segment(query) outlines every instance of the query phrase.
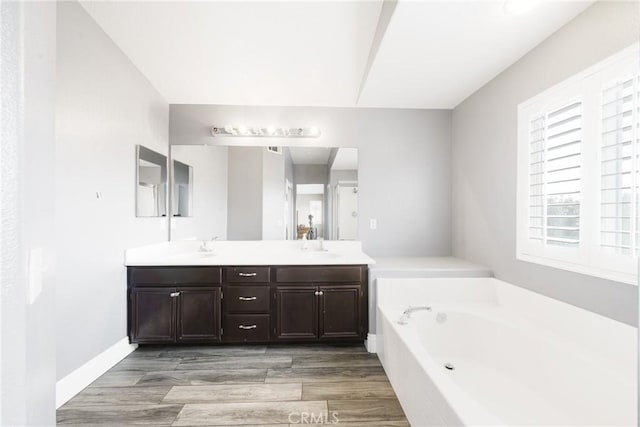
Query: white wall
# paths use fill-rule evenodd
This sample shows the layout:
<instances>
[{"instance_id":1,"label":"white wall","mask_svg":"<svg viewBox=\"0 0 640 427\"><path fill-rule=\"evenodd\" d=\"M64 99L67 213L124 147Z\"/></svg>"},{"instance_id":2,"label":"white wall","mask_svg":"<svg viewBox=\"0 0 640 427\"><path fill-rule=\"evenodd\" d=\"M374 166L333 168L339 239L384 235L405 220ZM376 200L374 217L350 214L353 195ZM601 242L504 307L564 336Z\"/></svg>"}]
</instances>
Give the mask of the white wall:
<instances>
[{"instance_id":1,"label":"white wall","mask_svg":"<svg viewBox=\"0 0 640 427\"><path fill-rule=\"evenodd\" d=\"M57 2L57 151L55 159L57 188L55 216L57 265L56 313L57 379L62 378L126 336L126 271L123 265L123 251L128 248L167 240L166 218L135 218L135 145L139 144L166 155L168 140L168 104L77 2ZM103 193L103 199L95 198L98 191Z\"/></svg>"},{"instance_id":2,"label":"white wall","mask_svg":"<svg viewBox=\"0 0 640 427\"><path fill-rule=\"evenodd\" d=\"M637 287L515 260L516 226L516 165L517 143L517 105L522 102L638 40L640 25L638 2L601 2L596 3L458 106L453 111L453 251L455 255L491 267L498 278L630 324L637 324Z\"/></svg>"},{"instance_id":3,"label":"white wall","mask_svg":"<svg viewBox=\"0 0 640 427\"><path fill-rule=\"evenodd\" d=\"M179 240L192 238L201 239L210 239L216 236L223 240L227 238L227 177L228 151L227 147L189 146L172 146L171 151L171 160L177 160L193 167L192 217L176 217L172 219L171 240Z\"/></svg>"},{"instance_id":4,"label":"white wall","mask_svg":"<svg viewBox=\"0 0 640 427\"><path fill-rule=\"evenodd\" d=\"M0 403L0 425L29 425L38 426L55 424L55 323L51 321L55 316L54 212L55 188L54 176L55 137L56 3L44 2L0 2L1 36L0 85L2 110L1 119L0 182L0 248L1 318L0 375L1 380ZM42 285L39 293L30 293L29 278ZM42 250L42 264L34 263L33 250ZM28 264L34 265L33 275L29 274ZM41 280L37 280L38 271L42 273Z\"/></svg>"},{"instance_id":5,"label":"white wall","mask_svg":"<svg viewBox=\"0 0 640 427\"><path fill-rule=\"evenodd\" d=\"M323 135L317 140L266 140L242 138L242 145L282 145L359 147L360 217L359 235L366 253L375 256L427 255L449 255L451 250L450 193L450 148L451 112L442 110L417 110L295 107L256 107L197 105L170 105L170 140L172 144L221 144L209 135L212 125L237 124L286 126L319 126ZM369 230L369 218L377 218L378 230ZM228 137L222 143L230 143Z\"/></svg>"}]
</instances>

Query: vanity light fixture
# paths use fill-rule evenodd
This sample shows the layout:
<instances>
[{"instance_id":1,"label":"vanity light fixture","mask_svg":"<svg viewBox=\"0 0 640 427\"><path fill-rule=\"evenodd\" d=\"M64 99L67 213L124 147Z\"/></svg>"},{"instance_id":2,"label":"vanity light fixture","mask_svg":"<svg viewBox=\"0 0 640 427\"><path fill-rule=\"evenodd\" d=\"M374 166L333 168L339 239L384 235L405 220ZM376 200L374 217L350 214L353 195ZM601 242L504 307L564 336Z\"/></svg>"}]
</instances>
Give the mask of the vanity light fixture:
<instances>
[{"instance_id":1,"label":"vanity light fixture","mask_svg":"<svg viewBox=\"0 0 640 427\"><path fill-rule=\"evenodd\" d=\"M317 138L321 136L320 128L313 126L308 128L296 127L284 127L278 128L273 126L263 127L255 127L226 125L222 127L215 126L211 128L211 135L214 137L268 137L291 138Z\"/></svg>"},{"instance_id":2,"label":"vanity light fixture","mask_svg":"<svg viewBox=\"0 0 640 427\"><path fill-rule=\"evenodd\" d=\"M521 15L530 11L540 4L540 0L505 0L503 7L505 12L509 15Z\"/></svg>"}]
</instances>

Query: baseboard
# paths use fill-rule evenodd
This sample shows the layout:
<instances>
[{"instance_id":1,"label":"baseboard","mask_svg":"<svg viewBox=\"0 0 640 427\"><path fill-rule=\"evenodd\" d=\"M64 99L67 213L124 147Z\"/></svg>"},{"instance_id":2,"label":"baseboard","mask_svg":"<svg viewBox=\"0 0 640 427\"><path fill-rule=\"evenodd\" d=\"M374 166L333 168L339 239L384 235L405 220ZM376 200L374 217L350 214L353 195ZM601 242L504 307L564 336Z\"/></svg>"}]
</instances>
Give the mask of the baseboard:
<instances>
[{"instance_id":1,"label":"baseboard","mask_svg":"<svg viewBox=\"0 0 640 427\"><path fill-rule=\"evenodd\" d=\"M128 339L125 337L83 365L60 380L56 384L56 408L58 408L68 401L137 348L136 344L129 344Z\"/></svg>"},{"instance_id":2,"label":"baseboard","mask_svg":"<svg viewBox=\"0 0 640 427\"><path fill-rule=\"evenodd\" d=\"M369 353L376 353L376 335L370 333L367 335L367 339L365 343L366 348Z\"/></svg>"}]
</instances>

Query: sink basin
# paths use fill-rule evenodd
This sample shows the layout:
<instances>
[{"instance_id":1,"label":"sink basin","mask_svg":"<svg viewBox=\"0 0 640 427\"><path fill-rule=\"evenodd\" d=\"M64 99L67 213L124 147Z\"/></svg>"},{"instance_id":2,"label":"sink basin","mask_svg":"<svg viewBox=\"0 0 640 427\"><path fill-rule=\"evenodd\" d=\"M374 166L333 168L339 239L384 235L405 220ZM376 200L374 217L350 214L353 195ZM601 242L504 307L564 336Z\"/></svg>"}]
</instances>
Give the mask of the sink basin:
<instances>
[{"instance_id":1,"label":"sink basin","mask_svg":"<svg viewBox=\"0 0 640 427\"><path fill-rule=\"evenodd\" d=\"M342 255L336 253L324 251L314 251L310 252L305 252L302 256L303 258L308 259L334 259L342 257Z\"/></svg>"}]
</instances>

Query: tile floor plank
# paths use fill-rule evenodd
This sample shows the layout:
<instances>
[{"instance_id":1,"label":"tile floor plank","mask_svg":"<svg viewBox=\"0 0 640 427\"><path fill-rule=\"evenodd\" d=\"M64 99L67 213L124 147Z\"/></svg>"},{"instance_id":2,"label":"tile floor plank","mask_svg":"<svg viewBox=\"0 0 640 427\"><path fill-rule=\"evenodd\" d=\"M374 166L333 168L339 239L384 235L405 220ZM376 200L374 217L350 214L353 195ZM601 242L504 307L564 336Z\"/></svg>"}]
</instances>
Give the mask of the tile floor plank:
<instances>
[{"instance_id":1,"label":"tile floor plank","mask_svg":"<svg viewBox=\"0 0 640 427\"><path fill-rule=\"evenodd\" d=\"M192 357L184 359L177 366L177 370L194 370L236 369L255 369L278 368L286 368L292 366L292 356L288 355L249 355L240 357L225 357L221 356L203 357Z\"/></svg>"},{"instance_id":2,"label":"tile floor plank","mask_svg":"<svg viewBox=\"0 0 640 427\"><path fill-rule=\"evenodd\" d=\"M377 381L373 382L357 381L349 381L351 382L329 383L307 383L303 385L302 400L336 400L341 399L352 400L359 399L397 399L393 389L388 381Z\"/></svg>"},{"instance_id":3,"label":"tile floor plank","mask_svg":"<svg viewBox=\"0 0 640 427\"><path fill-rule=\"evenodd\" d=\"M367 400L328 400L328 407L330 414L335 413L341 422L358 421L362 421L371 423L376 426L378 421L384 421L405 420L404 413L397 399L369 399Z\"/></svg>"},{"instance_id":4,"label":"tile floor plank","mask_svg":"<svg viewBox=\"0 0 640 427\"><path fill-rule=\"evenodd\" d=\"M323 425L332 425L336 427L411 427L407 420L401 421L387 421L377 420L374 422L342 422L331 424L326 423ZM301 424L291 424L287 427L301 427ZM261 427L267 427L266 425Z\"/></svg>"},{"instance_id":5,"label":"tile floor plank","mask_svg":"<svg viewBox=\"0 0 640 427\"><path fill-rule=\"evenodd\" d=\"M382 366L376 354L359 353L333 354L321 354L308 354L294 355L292 367L297 368L331 367L342 367L347 366L351 367L370 366Z\"/></svg>"},{"instance_id":6,"label":"tile floor plank","mask_svg":"<svg viewBox=\"0 0 640 427\"><path fill-rule=\"evenodd\" d=\"M167 425L171 425L183 407L182 405L138 405L94 406L61 408L57 412L57 424L61 425L68 424L95 425L145 425L150 426Z\"/></svg>"},{"instance_id":7,"label":"tile floor plank","mask_svg":"<svg viewBox=\"0 0 640 427\"><path fill-rule=\"evenodd\" d=\"M109 370L90 385L89 387L127 387L134 386L145 374L144 372L136 371L121 371Z\"/></svg>"},{"instance_id":8,"label":"tile floor plank","mask_svg":"<svg viewBox=\"0 0 640 427\"><path fill-rule=\"evenodd\" d=\"M168 403L202 403L206 402L210 403L231 402L256 401L285 401L300 400L302 395L302 384L226 384L222 385L202 386L173 386L163 400Z\"/></svg>"},{"instance_id":9,"label":"tile floor plank","mask_svg":"<svg viewBox=\"0 0 640 427\"><path fill-rule=\"evenodd\" d=\"M170 386L154 387L97 387L88 387L65 404L65 407L72 406L121 405L134 404L139 405L160 404L171 388Z\"/></svg>"},{"instance_id":10,"label":"tile floor plank","mask_svg":"<svg viewBox=\"0 0 640 427\"><path fill-rule=\"evenodd\" d=\"M266 351L266 355L277 354L297 355L310 354L333 354L358 353L362 354L367 352L363 344L358 343L358 344L347 343L343 344L314 343L312 344L292 344L294 345L276 344L268 345Z\"/></svg>"},{"instance_id":11,"label":"tile floor plank","mask_svg":"<svg viewBox=\"0 0 640 427\"><path fill-rule=\"evenodd\" d=\"M175 426L224 425L268 424L296 422L302 414L312 414L318 419L328 416L326 401L297 401L295 402L261 402L239 403L207 404L186 404L173 424Z\"/></svg>"},{"instance_id":12,"label":"tile floor plank","mask_svg":"<svg viewBox=\"0 0 640 427\"><path fill-rule=\"evenodd\" d=\"M218 345L216 346L184 346L166 347L159 353L159 357L180 357L184 358L193 357L222 356L244 356L265 354L267 349L267 345Z\"/></svg>"},{"instance_id":13,"label":"tile floor plank","mask_svg":"<svg viewBox=\"0 0 640 427\"><path fill-rule=\"evenodd\" d=\"M226 369L224 370L206 370L202 371L196 370L168 371L150 372L146 374L135 384L141 386L156 385L203 385L219 383L263 383L267 374L267 369Z\"/></svg>"},{"instance_id":14,"label":"tile floor plank","mask_svg":"<svg viewBox=\"0 0 640 427\"><path fill-rule=\"evenodd\" d=\"M183 360L179 358L139 357L135 358L126 358L112 368L113 371L141 371L145 372L160 371L169 371L177 369L178 364Z\"/></svg>"},{"instance_id":15,"label":"tile floor plank","mask_svg":"<svg viewBox=\"0 0 640 427\"><path fill-rule=\"evenodd\" d=\"M298 382L307 383L332 382L345 382L357 380L364 381L388 381L386 376L382 367L357 367L356 368L346 367L310 368L297 368L269 369L267 375L265 382L268 383Z\"/></svg>"}]
</instances>

